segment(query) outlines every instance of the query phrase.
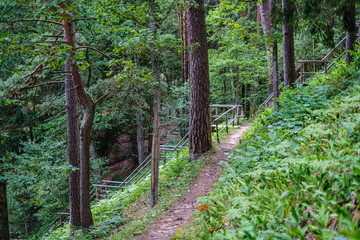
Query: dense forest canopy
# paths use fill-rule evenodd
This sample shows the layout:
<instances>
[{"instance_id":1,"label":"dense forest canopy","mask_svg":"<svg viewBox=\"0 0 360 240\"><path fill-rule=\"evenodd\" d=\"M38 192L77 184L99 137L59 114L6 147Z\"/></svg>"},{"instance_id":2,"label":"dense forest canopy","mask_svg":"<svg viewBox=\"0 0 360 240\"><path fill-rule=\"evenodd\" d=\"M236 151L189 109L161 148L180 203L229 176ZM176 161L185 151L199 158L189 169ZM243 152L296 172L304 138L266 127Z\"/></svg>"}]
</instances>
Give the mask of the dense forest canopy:
<instances>
[{"instance_id":1,"label":"dense forest canopy","mask_svg":"<svg viewBox=\"0 0 360 240\"><path fill-rule=\"evenodd\" d=\"M142 0L65 0L0 1L0 200L2 207L0 212L1 226L0 235L6 231L3 226L8 224L11 238L24 238L32 236L56 217L58 212L71 212L71 225L77 228L88 228L94 224L91 216L89 190L91 184L104 180L122 180L156 148L156 143L175 144L188 133L190 120L190 133L195 134L196 125L192 123L201 109L204 120L210 114L204 106L211 104L227 104L242 105L247 118L253 117L270 94L274 95L275 111L279 85L284 81L285 86L293 86L298 76L295 69L299 60L321 60L346 34L346 64L350 63L357 30L356 20L358 0L329 1L323 0L264 0L260 1L226 0L187 1L183 0L146 1ZM210 126L207 122L208 127L201 136L208 134L198 145L201 149L190 146L191 152L201 153L211 147ZM200 137L190 134L190 145ZM153 124L158 120L158 126Z\"/></svg>"}]
</instances>

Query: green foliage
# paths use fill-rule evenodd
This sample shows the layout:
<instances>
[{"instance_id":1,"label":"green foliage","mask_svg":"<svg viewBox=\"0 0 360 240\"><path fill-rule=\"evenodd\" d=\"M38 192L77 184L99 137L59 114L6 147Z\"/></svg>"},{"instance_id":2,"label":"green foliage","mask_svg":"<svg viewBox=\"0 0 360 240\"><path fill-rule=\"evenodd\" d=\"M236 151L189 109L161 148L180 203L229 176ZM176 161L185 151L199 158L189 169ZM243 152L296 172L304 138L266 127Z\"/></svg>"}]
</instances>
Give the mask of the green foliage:
<instances>
[{"instance_id":1,"label":"green foliage","mask_svg":"<svg viewBox=\"0 0 360 240\"><path fill-rule=\"evenodd\" d=\"M141 183L132 185L126 190L117 192L111 197L113 198L101 200L92 207L92 211L95 223L95 227L89 232L84 235L79 232L79 237L81 236L87 239L92 239L108 235L114 228L126 224L132 224L132 219L129 219L129 216L125 214L126 210L136 205L139 198L144 200L143 204L147 205L146 199L148 199L150 190L150 175L148 175ZM178 153L177 155L160 167L159 184L159 201L162 202L170 194L176 193L181 189L183 189L196 175L202 164L189 161L188 150L185 150ZM67 239L69 235L69 225L66 226L55 231L49 236L49 239ZM117 234L124 235L131 234L134 228L143 227L139 222L135 222L133 228L128 229L124 229L124 231ZM151 217L155 213L151 212L147 213L147 218Z\"/></svg>"},{"instance_id":2,"label":"green foliage","mask_svg":"<svg viewBox=\"0 0 360 240\"><path fill-rule=\"evenodd\" d=\"M242 16L242 12L246 11L248 6L245 2L241 2L229 0L227 1L221 1L218 7L209 11L207 18L207 23L208 31L210 35L209 40L210 49L209 50L209 58L211 89L211 102L219 104L228 104L236 102L244 104L250 102L257 106L266 98L268 85L267 74L266 56L264 49L265 43L264 38L260 37L257 31L258 27L249 14ZM245 90L245 86L251 86L252 91ZM235 99L236 90L239 96ZM235 88L238 84L238 89Z\"/></svg>"},{"instance_id":3,"label":"green foliage","mask_svg":"<svg viewBox=\"0 0 360 240\"><path fill-rule=\"evenodd\" d=\"M198 200L201 204L208 206L208 210L200 213L196 229L191 233L183 233L183 238L216 239L304 239L311 237L322 239L358 239L358 232L360 191L359 173L360 165L359 150L360 134L360 83L357 79L359 73L355 64L347 70L341 68L323 79L317 78L306 87L299 85L294 90L284 89L280 99L280 112L276 113L271 110L266 111L258 117L236 150L232 154L226 167L228 172L222 176L213 194ZM353 84L343 84L351 81Z\"/></svg>"}]
</instances>

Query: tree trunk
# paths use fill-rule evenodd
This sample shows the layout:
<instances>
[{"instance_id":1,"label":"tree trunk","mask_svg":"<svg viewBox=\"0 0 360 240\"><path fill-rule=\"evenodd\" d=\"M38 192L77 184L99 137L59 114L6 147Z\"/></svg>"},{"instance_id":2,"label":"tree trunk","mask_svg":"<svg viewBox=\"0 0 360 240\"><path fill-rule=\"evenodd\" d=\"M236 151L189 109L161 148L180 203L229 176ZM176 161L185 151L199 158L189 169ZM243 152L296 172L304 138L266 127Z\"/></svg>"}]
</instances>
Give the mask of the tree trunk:
<instances>
[{"instance_id":1,"label":"tree trunk","mask_svg":"<svg viewBox=\"0 0 360 240\"><path fill-rule=\"evenodd\" d=\"M184 77L183 82L185 82L188 80L189 74L189 60L188 41L188 36L187 17L187 13L185 9L183 12L183 29L184 27L183 36L183 43L184 61ZM184 6L187 0L183 0Z\"/></svg>"},{"instance_id":2,"label":"tree trunk","mask_svg":"<svg viewBox=\"0 0 360 240\"><path fill-rule=\"evenodd\" d=\"M272 62L273 64L272 57L272 46L271 42L273 37L271 33L272 24L271 17L271 0L262 0L262 4L260 4L261 21L262 21L263 32L266 38L265 43L266 52L268 67L269 83L270 81L269 90L269 94L271 94L273 90L272 81L273 83L273 69Z\"/></svg>"},{"instance_id":3,"label":"tree trunk","mask_svg":"<svg viewBox=\"0 0 360 240\"><path fill-rule=\"evenodd\" d=\"M95 106L92 101L83 105L83 117L80 130L80 187L80 204L81 224L82 228L88 228L93 225L94 225L92 217L91 209L90 196L90 151L91 133L95 112Z\"/></svg>"},{"instance_id":4,"label":"tree trunk","mask_svg":"<svg viewBox=\"0 0 360 240\"><path fill-rule=\"evenodd\" d=\"M278 97L279 96L278 91L278 87L279 83L278 78L278 54L277 41L275 37L273 40L272 56L273 62L273 89L274 97L273 101L274 105L274 111L278 111L279 110ZM275 10L276 4L276 0L271 0L271 12L273 13ZM274 31L276 30L274 25L272 25L272 30Z\"/></svg>"},{"instance_id":5,"label":"tree trunk","mask_svg":"<svg viewBox=\"0 0 360 240\"><path fill-rule=\"evenodd\" d=\"M186 23L187 23L187 15L186 10L183 10L181 6L181 8L177 7L178 16L179 28L180 38L182 42L181 55L181 73L182 83L186 82L188 80L189 72L189 63L188 59L189 55L188 50L188 31ZM184 6L186 1L184 0L183 0Z\"/></svg>"},{"instance_id":6,"label":"tree trunk","mask_svg":"<svg viewBox=\"0 0 360 240\"><path fill-rule=\"evenodd\" d=\"M79 172L80 165L79 154L79 139L80 137L79 132L78 111L76 95L75 88L71 74L65 74L65 87L66 105L67 127L67 134L68 156L68 163L77 169L69 174L69 194L70 216L70 226L71 230L81 227L80 214L80 192L79 187L80 183ZM71 59L68 59L65 65L65 71L70 71Z\"/></svg>"},{"instance_id":7,"label":"tree trunk","mask_svg":"<svg viewBox=\"0 0 360 240\"><path fill-rule=\"evenodd\" d=\"M6 182L4 181L0 181L0 240L10 240L9 229L8 212L7 203L6 186Z\"/></svg>"},{"instance_id":8,"label":"tree trunk","mask_svg":"<svg viewBox=\"0 0 360 240\"><path fill-rule=\"evenodd\" d=\"M190 155L193 160L197 158L202 153L210 149L212 145L211 138L210 109L210 87L209 74L208 49L206 35L206 29L204 3L203 0L195 0L197 7L191 6L187 9L188 17L188 22L189 44L191 49L190 54L190 113L189 136Z\"/></svg>"},{"instance_id":9,"label":"tree trunk","mask_svg":"<svg viewBox=\"0 0 360 240\"><path fill-rule=\"evenodd\" d=\"M250 97L251 93L251 86L250 84L246 84L245 87L245 92L247 100L245 103L245 107L244 105L245 110L248 114L248 116L251 116L251 103L250 105L251 99Z\"/></svg>"},{"instance_id":10,"label":"tree trunk","mask_svg":"<svg viewBox=\"0 0 360 240\"><path fill-rule=\"evenodd\" d=\"M242 103L244 111L245 111L245 115L248 113L246 109L246 87L245 83L242 83L242 85L241 90L242 88L241 95Z\"/></svg>"},{"instance_id":11,"label":"tree trunk","mask_svg":"<svg viewBox=\"0 0 360 240\"><path fill-rule=\"evenodd\" d=\"M138 163L141 164L145 158L144 139L144 134L142 116L142 111L141 109L137 109L136 112L137 134L137 143L138 159Z\"/></svg>"},{"instance_id":12,"label":"tree trunk","mask_svg":"<svg viewBox=\"0 0 360 240\"><path fill-rule=\"evenodd\" d=\"M236 74L234 86L233 102L233 104L237 105L238 104L239 90L239 67L237 64L236 69Z\"/></svg>"},{"instance_id":13,"label":"tree trunk","mask_svg":"<svg viewBox=\"0 0 360 240\"><path fill-rule=\"evenodd\" d=\"M183 12L182 7L177 6L178 21L179 27L179 32L180 38L182 42L181 53L181 79L183 84L185 81L185 74L184 76L185 69L184 71L185 66L184 63L185 63L184 59L185 59L184 53L185 53L183 48L184 44L184 27Z\"/></svg>"},{"instance_id":14,"label":"tree trunk","mask_svg":"<svg viewBox=\"0 0 360 240\"><path fill-rule=\"evenodd\" d=\"M136 139L137 141L138 163L139 164L140 164L144 161L145 157L144 135L144 123L142 117L142 110L140 107L141 103L140 100L137 104L139 105L136 111L136 115L137 133ZM135 55L135 59L136 67L139 68L140 68L139 58L136 53ZM141 100L141 91L139 90L137 90L136 96L137 94L137 99Z\"/></svg>"},{"instance_id":15,"label":"tree trunk","mask_svg":"<svg viewBox=\"0 0 360 240\"><path fill-rule=\"evenodd\" d=\"M94 182L97 184L101 184L102 180L101 173L101 165L97 165L95 169L94 170ZM92 133L90 145L90 159L96 159L97 157L96 148L95 146L93 133Z\"/></svg>"},{"instance_id":16,"label":"tree trunk","mask_svg":"<svg viewBox=\"0 0 360 240\"><path fill-rule=\"evenodd\" d=\"M160 110L160 81L158 61L158 55L156 52L155 42L157 41L157 29L155 15L155 0L149 0L150 29L152 33L152 40L150 45L151 55L152 72L155 85L154 86L154 97L153 110L154 114L153 125L152 151L151 166L151 180L150 203L150 208L154 207L157 202L158 198L158 191L159 169L159 156L160 138L159 134L160 122L160 118L159 114Z\"/></svg>"},{"instance_id":17,"label":"tree trunk","mask_svg":"<svg viewBox=\"0 0 360 240\"><path fill-rule=\"evenodd\" d=\"M83 110L83 117L80 129L80 205L81 227L86 229L93 225L93 222L90 205L90 150L91 130L95 113L95 105L92 99L86 92L83 85L78 67L73 61L75 45L75 40L74 36L75 32L75 22L72 21L71 16L64 14L64 32L66 44L71 47L72 51L67 60L69 62L72 79L74 83L76 93ZM72 3L72 0L67 0L71 3Z\"/></svg>"},{"instance_id":18,"label":"tree trunk","mask_svg":"<svg viewBox=\"0 0 360 240\"><path fill-rule=\"evenodd\" d=\"M346 36L346 58L345 56L346 61L346 65L348 65L351 63L352 59L352 57L349 51L353 51L354 49L354 45L356 38L356 34L355 27L353 27L353 29L347 31ZM355 13L355 5L351 3L348 3L347 8L347 16L349 19L350 27L351 25L356 26Z\"/></svg>"},{"instance_id":19,"label":"tree trunk","mask_svg":"<svg viewBox=\"0 0 360 240\"><path fill-rule=\"evenodd\" d=\"M293 14L294 14L295 6L291 6L294 4L291 0L283 0L282 2L283 20L283 24L282 28L283 34L283 40L284 72L284 76L285 86L289 87L293 87L295 83L296 78L295 71L295 64L294 41L294 28L289 21Z\"/></svg>"},{"instance_id":20,"label":"tree trunk","mask_svg":"<svg viewBox=\"0 0 360 240\"><path fill-rule=\"evenodd\" d=\"M0 181L0 240L9 240L10 238L9 228L8 213L7 197L6 190L6 181L1 180L3 181ZM0 159L4 156L1 139L1 135L0 137ZM0 177L2 175L1 171L0 173ZM1 163L1 159L0 161L0 165Z\"/></svg>"},{"instance_id":21,"label":"tree trunk","mask_svg":"<svg viewBox=\"0 0 360 240\"><path fill-rule=\"evenodd\" d=\"M261 17L260 4L258 4L257 7L257 19L256 23L257 29L257 34L260 35L260 28L259 26L261 21Z\"/></svg>"}]
</instances>

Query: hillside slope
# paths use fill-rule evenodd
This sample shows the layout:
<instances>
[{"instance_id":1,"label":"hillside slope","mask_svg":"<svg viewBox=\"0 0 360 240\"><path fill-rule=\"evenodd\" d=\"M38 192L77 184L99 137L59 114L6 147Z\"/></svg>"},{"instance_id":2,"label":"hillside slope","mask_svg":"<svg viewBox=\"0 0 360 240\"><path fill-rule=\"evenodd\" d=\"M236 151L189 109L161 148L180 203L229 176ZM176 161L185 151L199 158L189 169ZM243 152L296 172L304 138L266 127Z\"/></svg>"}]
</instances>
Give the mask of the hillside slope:
<instances>
[{"instance_id":1,"label":"hillside slope","mask_svg":"<svg viewBox=\"0 0 360 240\"><path fill-rule=\"evenodd\" d=\"M359 54L357 54L355 63L347 68L343 65L325 77L319 76L313 79L306 87L299 85L293 90L284 89L280 101L280 112L276 113L272 109L268 109L259 116L230 158L226 174L222 176L213 193L209 196L198 199L204 210L198 213L192 223L177 235L177 239L346 239L360 239L359 221L360 217L360 155L360 103Z\"/></svg>"}]
</instances>

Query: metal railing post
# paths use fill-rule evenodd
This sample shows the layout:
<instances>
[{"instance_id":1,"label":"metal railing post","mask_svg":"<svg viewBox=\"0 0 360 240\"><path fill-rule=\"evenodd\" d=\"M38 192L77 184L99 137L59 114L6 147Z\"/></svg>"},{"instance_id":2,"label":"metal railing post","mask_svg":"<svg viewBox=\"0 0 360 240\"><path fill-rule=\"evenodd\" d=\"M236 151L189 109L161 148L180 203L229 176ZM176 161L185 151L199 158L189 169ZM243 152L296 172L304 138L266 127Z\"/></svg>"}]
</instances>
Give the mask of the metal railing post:
<instances>
[{"instance_id":1,"label":"metal railing post","mask_svg":"<svg viewBox=\"0 0 360 240\"><path fill-rule=\"evenodd\" d=\"M237 113L237 125L239 125L240 121L239 120L240 116L239 112L240 114L240 108L239 105L236 109Z\"/></svg>"},{"instance_id":2,"label":"metal railing post","mask_svg":"<svg viewBox=\"0 0 360 240\"><path fill-rule=\"evenodd\" d=\"M301 83L304 83L305 81L305 64L303 63L301 63L301 74L300 72L301 76Z\"/></svg>"},{"instance_id":3,"label":"metal railing post","mask_svg":"<svg viewBox=\"0 0 360 240\"><path fill-rule=\"evenodd\" d=\"M216 125L216 129L217 141L219 144L220 140L219 142L219 137L218 124L218 120L217 119L215 123Z\"/></svg>"},{"instance_id":4,"label":"metal railing post","mask_svg":"<svg viewBox=\"0 0 360 240\"><path fill-rule=\"evenodd\" d=\"M225 116L226 122L226 132L228 133L229 132L228 129L228 115L226 112Z\"/></svg>"},{"instance_id":5,"label":"metal railing post","mask_svg":"<svg viewBox=\"0 0 360 240\"><path fill-rule=\"evenodd\" d=\"M232 114L232 120L236 119L235 118L235 107L232 112L233 116ZM232 121L232 124L234 128L235 126L235 121Z\"/></svg>"}]
</instances>

